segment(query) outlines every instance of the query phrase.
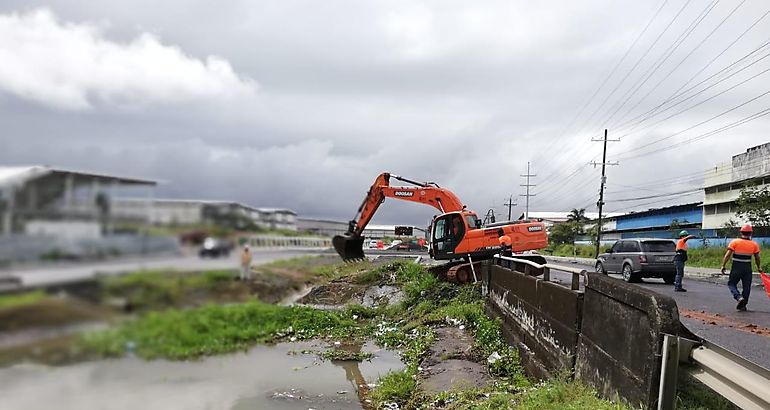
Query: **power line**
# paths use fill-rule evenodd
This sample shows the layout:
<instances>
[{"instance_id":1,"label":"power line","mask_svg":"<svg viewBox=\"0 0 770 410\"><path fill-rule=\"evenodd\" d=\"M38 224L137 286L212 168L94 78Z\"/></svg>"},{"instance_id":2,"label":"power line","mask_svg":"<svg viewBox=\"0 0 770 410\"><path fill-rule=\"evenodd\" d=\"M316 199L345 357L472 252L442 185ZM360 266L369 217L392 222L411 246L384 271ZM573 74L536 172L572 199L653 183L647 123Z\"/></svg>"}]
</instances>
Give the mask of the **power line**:
<instances>
[{"instance_id":1,"label":"power line","mask_svg":"<svg viewBox=\"0 0 770 410\"><path fill-rule=\"evenodd\" d=\"M543 152L549 152L559 138L561 138L590 104L611 78L641 38L646 32L668 2L668 0L664 0L661 5L626 50L625 52L599 86L587 100L569 122L556 139L552 140L552 141ZM542 158L542 153L535 158L536 163Z\"/></svg>"},{"instance_id":2,"label":"power line","mask_svg":"<svg viewBox=\"0 0 770 410\"><path fill-rule=\"evenodd\" d=\"M769 45L770 45L770 39L764 43L739 59L734 61L686 90L680 91L690 82L715 61L713 58L709 63L682 86L664 101L646 112L618 125L618 129L622 129L626 128L630 125L633 127L657 115L656 111L665 105L688 93L699 86L720 75L729 72L732 68ZM696 95L716 85L755 64L769 55L765 55L730 75L706 87L702 90L695 94ZM683 100L674 104L663 110L665 111L688 100L694 96L691 96ZM736 41L745 34L748 30L743 32ZM630 124L640 118L643 118L634 124ZM770 13L769 11L759 19L761 19ZM726 48L720 54L724 53L728 49ZM758 19L755 24L759 22Z\"/></svg>"},{"instance_id":3,"label":"power line","mask_svg":"<svg viewBox=\"0 0 770 410\"><path fill-rule=\"evenodd\" d=\"M750 103L770 93L770 89L740 104L696 124L670 135L653 141L631 149L621 154L625 154L641 150L649 146L656 144L674 137L699 126L714 120ZM622 159L639 157L637 156L623 157ZM641 156L645 156L650 153L646 153ZM659 151L650 151L654 153Z\"/></svg>"},{"instance_id":4,"label":"power line","mask_svg":"<svg viewBox=\"0 0 770 410\"><path fill-rule=\"evenodd\" d=\"M622 103L618 106L612 112L602 123L606 124L609 122L621 108L627 104L630 100L641 88L660 68L692 33L703 20L715 7L719 0L715 0L707 6L674 42L653 64L642 76L636 84L634 85L621 97Z\"/></svg>"},{"instance_id":5,"label":"power line","mask_svg":"<svg viewBox=\"0 0 770 410\"><path fill-rule=\"evenodd\" d=\"M690 52L676 64L676 66L672 69L648 91L642 98L638 100L636 104L630 108L626 112L621 118L624 118L635 109L655 90L667 79L696 51L738 10L745 2L747 0L744 0L736 6L730 13L721 20L719 24L710 31L696 46L692 48Z\"/></svg>"},{"instance_id":6,"label":"power line","mask_svg":"<svg viewBox=\"0 0 770 410\"><path fill-rule=\"evenodd\" d=\"M650 46L646 50L643 54L621 80L605 98L589 117L588 119L580 129L578 133L584 129L586 125L592 121L595 115L606 103L609 99L619 88L649 53L658 42L660 39L668 30L692 0L688 0L658 35Z\"/></svg>"},{"instance_id":7,"label":"power line","mask_svg":"<svg viewBox=\"0 0 770 410\"><path fill-rule=\"evenodd\" d=\"M613 203L622 202L629 202L648 199L659 198L671 196L679 195L687 193L692 193L702 191L700 187L699 189L692 189L684 191L675 192L656 195L652 195L639 197L618 199L609 201L607 201Z\"/></svg>"}]
</instances>

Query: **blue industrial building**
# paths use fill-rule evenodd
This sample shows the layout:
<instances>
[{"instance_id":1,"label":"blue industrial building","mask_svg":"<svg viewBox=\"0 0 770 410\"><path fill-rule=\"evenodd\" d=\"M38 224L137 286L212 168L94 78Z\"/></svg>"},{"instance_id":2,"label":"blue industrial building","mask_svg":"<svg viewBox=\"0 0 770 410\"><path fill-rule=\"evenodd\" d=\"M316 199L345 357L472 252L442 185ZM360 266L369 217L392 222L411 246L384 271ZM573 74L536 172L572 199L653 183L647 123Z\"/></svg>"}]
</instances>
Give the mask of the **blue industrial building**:
<instances>
[{"instance_id":1,"label":"blue industrial building","mask_svg":"<svg viewBox=\"0 0 770 410\"><path fill-rule=\"evenodd\" d=\"M703 215L703 206L701 202L697 202L630 213L609 218L603 225L602 237L603 243L626 238L649 238L676 239L680 230L684 229L699 238L687 242L691 247L710 246L725 246L733 237L721 237L717 229L702 229ZM770 238L754 238L758 243L770 243ZM671 226L679 226L675 229Z\"/></svg>"}]
</instances>

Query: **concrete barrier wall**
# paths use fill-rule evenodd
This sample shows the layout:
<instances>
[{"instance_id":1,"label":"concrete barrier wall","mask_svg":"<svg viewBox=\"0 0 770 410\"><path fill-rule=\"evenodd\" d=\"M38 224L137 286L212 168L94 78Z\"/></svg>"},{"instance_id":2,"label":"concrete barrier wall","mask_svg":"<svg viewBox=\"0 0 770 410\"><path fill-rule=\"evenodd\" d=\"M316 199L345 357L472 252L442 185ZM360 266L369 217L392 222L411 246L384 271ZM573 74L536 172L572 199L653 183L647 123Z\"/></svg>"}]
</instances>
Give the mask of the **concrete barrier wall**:
<instances>
[{"instance_id":1,"label":"concrete barrier wall","mask_svg":"<svg viewBox=\"0 0 770 410\"><path fill-rule=\"evenodd\" d=\"M574 367L583 298L582 292L572 291L562 286L533 277L524 275L496 265L489 264L485 267L483 276L488 297L487 309L489 313L502 319L504 333L509 342L519 347L522 363L530 375L541 378L553 377L554 373L563 370L571 371Z\"/></svg>"},{"instance_id":2,"label":"concrete barrier wall","mask_svg":"<svg viewBox=\"0 0 770 410\"><path fill-rule=\"evenodd\" d=\"M633 406L640 404L651 408L655 407L658 394L662 340L662 333L680 334L680 325L677 307L673 299L631 284L599 274L589 274L585 289L581 331L578 341L578 351L575 368L577 377L592 385L605 397L612 398L618 396Z\"/></svg>"},{"instance_id":3,"label":"concrete barrier wall","mask_svg":"<svg viewBox=\"0 0 770 410\"><path fill-rule=\"evenodd\" d=\"M486 261L483 270L483 288L487 296L486 308L489 313L502 319L503 329L506 338L519 349L524 367L531 376L542 378L549 377L561 370L573 371L575 376L597 389L602 396L611 399L619 398L633 407L644 406L653 408L657 399L662 333L681 334L677 307L673 299L604 275L588 273L585 290L573 291L563 286L496 265L494 261Z\"/></svg>"}]
</instances>

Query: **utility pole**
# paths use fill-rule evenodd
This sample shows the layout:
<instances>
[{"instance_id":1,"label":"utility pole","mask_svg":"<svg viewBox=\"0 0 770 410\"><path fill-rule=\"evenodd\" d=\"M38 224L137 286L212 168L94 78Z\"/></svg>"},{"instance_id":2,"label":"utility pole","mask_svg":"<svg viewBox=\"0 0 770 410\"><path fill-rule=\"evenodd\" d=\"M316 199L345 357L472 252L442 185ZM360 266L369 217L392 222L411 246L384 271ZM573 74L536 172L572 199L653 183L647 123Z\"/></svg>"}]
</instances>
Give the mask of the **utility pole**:
<instances>
[{"instance_id":1,"label":"utility pole","mask_svg":"<svg viewBox=\"0 0 770 410\"><path fill-rule=\"evenodd\" d=\"M602 226L602 213L604 202L604 190L606 183L606 172L605 174L606 165L618 165L618 161L610 162L608 163L606 159L608 136L608 131L606 128L604 134L604 139L592 139L592 141L603 141L603 153L601 165L602 167L602 171L599 194L599 199L597 203L599 216L598 217L598 221L595 251L595 257L598 257L600 245ZM595 166L600 164L594 162L590 163ZM620 141L619 140L611 140L614 142Z\"/></svg>"},{"instance_id":2,"label":"utility pole","mask_svg":"<svg viewBox=\"0 0 770 410\"><path fill-rule=\"evenodd\" d=\"M530 174L530 162L527 162L527 173L519 176L526 177L526 184L520 184L520 186L526 187L526 194L519 195L526 197L525 214L525 220L529 219L528 215L529 205L529 198L532 196L536 196L536 194L530 194L530 187L537 186L534 184L530 184L530 177L535 177L535 174Z\"/></svg>"},{"instance_id":3,"label":"utility pole","mask_svg":"<svg viewBox=\"0 0 770 410\"><path fill-rule=\"evenodd\" d=\"M510 195L507 202L502 205L504 205L508 207L508 221L510 221L512 217L512 208L513 206L517 206L517 203L514 203L512 200L512 195Z\"/></svg>"}]
</instances>

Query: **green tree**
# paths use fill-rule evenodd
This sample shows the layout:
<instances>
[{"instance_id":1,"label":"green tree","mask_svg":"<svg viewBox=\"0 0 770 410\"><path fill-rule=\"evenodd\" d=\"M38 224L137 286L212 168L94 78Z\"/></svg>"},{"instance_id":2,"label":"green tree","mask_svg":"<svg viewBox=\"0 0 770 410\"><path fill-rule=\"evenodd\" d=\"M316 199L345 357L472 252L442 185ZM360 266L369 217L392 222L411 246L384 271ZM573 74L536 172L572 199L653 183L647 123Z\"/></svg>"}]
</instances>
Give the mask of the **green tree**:
<instances>
[{"instance_id":1,"label":"green tree","mask_svg":"<svg viewBox=\"0 0 770 410\"><path fill-rule=\"evenodd\" d=\"M574 224L570 222L564 222L566 223L555 224L551 229L549 233L549 240L556 244L569 244L574 243L575 237L575 231Z\"/></svg>"},{"instance_id":2,"label":"green tree","mask_svg":"<svg viewBox=\"0 0 770 410\"><path fill-rule=\"evenodd\" d=\"M761 226L770 226L770 191L767 186L760 188L756 186L745 186L741 191L739 196L736 201L736 215L749 221L752 225Z\"/></svg>"},{"instance_id":3,"label":"green tree","mask_svg":"<svg viewBox=\"0 0 770 410\"><path fill-rule=\"evenodd\" d=\"M587 219L585 215L585 208L583 208L579 209L575 208L570 213L567 218L568 222L585 222Z\"/></svg>"}]
</instances>

